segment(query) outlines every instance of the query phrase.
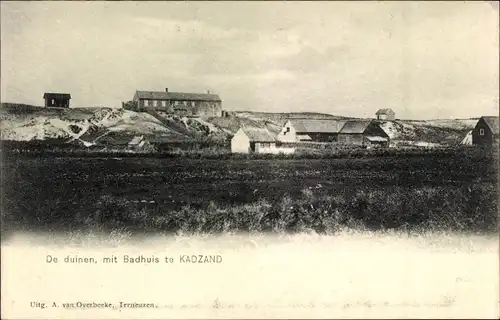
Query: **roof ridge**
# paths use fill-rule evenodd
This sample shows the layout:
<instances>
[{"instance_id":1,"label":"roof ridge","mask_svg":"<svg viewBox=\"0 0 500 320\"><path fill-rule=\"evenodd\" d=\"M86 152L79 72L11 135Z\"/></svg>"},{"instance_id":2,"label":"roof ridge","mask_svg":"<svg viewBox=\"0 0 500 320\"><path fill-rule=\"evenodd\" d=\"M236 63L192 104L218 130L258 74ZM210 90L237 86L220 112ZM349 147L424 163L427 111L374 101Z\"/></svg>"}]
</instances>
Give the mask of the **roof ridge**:
<instances>
[{"instance_id":1,"label":"roof ridge","mask_svg":"<svg viewBox=\"0 0 500 320\"><path fill-rule=\"evenodd\" d=\"M171 94L169 93L188 94L194 94L213 95L219 95L219 94L211 92L210 93L204 92L196 92L178 91L170 91L152 90L136 90L136 92L145 92L164 93Z\"/></svg>"}]
</instances>

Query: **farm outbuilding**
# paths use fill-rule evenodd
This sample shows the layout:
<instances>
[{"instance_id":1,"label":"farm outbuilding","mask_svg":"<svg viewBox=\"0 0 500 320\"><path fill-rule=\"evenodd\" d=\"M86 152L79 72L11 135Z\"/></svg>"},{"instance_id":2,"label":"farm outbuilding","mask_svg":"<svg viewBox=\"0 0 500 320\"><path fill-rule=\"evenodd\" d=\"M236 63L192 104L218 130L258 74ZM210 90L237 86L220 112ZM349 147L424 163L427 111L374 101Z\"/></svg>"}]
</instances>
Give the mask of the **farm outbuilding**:
<instances>
[{"instance_id":1,"label":"farm outbuilding","mask_svg":"<svg viewBox=\"0 0 500 320\"><path fill-rule=\"evenodd\" d=\"M303 141L326 142L333 142L337 141L338 135L346 122L345 120L325 119L293 119L286 122L280 132L277 136L277 140L284 142L299 142Z\"/></svg>"},{"instance_id":2,"label":"farm outbuilding","mask_svg":"<svg viewBox=\"0 0 500 320\"><path fill-rule=\"evenodd\" d=\"M231 149L232 153L268 153L272 154L285 153L292 153L296 150L292 148L281 148L277 147L277 141L267 129L244 127L246 128L241 128L236 132L231 141Z\"/></svg>"},{"instance_id":3,"label":"farm outbuilding","mask_svg":"<svg viewBox=\"0 0 500 320\"><path fill-rule=\"evenodd\" d=\"M67 93L44 93L43 100L44 98L45 104L44 102L45 107L62 108L69 108L70 104L71 95Z\"/></svg>"},{"instance_id":4,"label":"farm outbuilding","mask_svg":"<svg viewBox=\"0 0 500 320\"><path fill-rule=\"evenodd\" d=\"M392 109L388 108L383 108L385 109L379 109L376 113L377 120L395 120L395 113Z\"/></svg>"},{"instance_id":5,"label":"farm outbuilding","mask_svg":"<svg viewBox=\"0 0 500 320\"><path fill-rule=\"evenodd\" d=\"M338 144L352 145L365 146L369 148L375 146L388 147L390 143L390 138L388 135L378 124L371 120L348 120L341 130L338 137Z\"/></svg>"},{"instance_id":6,"label":"farm outbuilding","mask_svg":"<svg viewBox=\"0 0 500 320\"><path fill-rule=\"evenodd\" d=\"M475 145L492 145L498 143L499 129L499 117L493 116L482 116L478 121L475 127L472 132L472 143Z\"/></svg>"}]
</instances>

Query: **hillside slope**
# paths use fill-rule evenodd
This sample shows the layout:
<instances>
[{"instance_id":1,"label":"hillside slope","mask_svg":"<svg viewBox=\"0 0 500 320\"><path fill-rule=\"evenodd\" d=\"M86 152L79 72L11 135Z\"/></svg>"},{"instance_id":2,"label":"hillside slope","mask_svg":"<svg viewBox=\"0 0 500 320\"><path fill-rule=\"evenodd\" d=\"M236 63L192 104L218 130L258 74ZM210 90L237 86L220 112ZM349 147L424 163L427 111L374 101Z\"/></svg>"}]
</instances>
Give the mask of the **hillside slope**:
<instances>
[{"instance_id":1,"label":"hillside slope","mask_svg":"<svg viewBox=\"0 0 500 320\"><path fill-rule=\"evenodd\" d=\"M102 107L96 108L49 109L40 107L6 103L2 103L0 111L1 140L25 141L58 139L64 142L79 142L87 146L126 144L135 136L142 135L161 142L175 142L203 140L226 141L241 127L267 128L272 134L277 134L287 119L298 118L342 119L346 117L314 113L289 113L233 112L230 117L218 118L191 118L176 116L160 112L136 112L128 110ZM381 126L396 144L451 144L460 143L475 124L476 120L441 120L419 121L408 120L380 121Z\"/></svg>"},{"instance_id":2,"label":"hillside slope","mask_svg":"<svg viewBox=\"0 0 500 320\"><path fill-rule=\"evenodd\" d=\"M396 146L404 144L425 146L459 144L466 136L468 132L474 128L476 122L464 120L440 120L437 126L435 120L423 121L401 120L393 121L379 121L381 127L389 136Z\"/></svg>"}]
</instances>

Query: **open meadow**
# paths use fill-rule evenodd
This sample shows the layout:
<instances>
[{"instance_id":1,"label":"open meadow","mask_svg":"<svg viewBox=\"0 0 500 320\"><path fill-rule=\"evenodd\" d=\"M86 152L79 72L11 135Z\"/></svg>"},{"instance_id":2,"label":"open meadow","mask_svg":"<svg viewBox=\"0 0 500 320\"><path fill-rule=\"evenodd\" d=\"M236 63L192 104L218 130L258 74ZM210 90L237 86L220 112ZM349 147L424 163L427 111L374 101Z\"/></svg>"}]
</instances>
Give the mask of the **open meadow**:
<instances>
[{"instance_id":1,"label":"open meadow","mask_svg":"<svg viewBox=\"0 0 500 320\"><path fill-rule=\"evenodd\" d=\"M106 230L120 230L132 233L171 232L215 233L235 231L268 232L298 232L310 230L332 234L343 228L378 230L448 230L474 232L498 231L497 190L497 178L498 158L491 151L471 149L467 151L442 153L438 151L419 154L405 154L371 157L323 159L236 159L142 158L138 157L116 158L85 158L44 156L7 155L2 162L3 186L2 218L4 222L3 227L9 230L62 231L89 229Z\"/></svg>"}]
</instances>

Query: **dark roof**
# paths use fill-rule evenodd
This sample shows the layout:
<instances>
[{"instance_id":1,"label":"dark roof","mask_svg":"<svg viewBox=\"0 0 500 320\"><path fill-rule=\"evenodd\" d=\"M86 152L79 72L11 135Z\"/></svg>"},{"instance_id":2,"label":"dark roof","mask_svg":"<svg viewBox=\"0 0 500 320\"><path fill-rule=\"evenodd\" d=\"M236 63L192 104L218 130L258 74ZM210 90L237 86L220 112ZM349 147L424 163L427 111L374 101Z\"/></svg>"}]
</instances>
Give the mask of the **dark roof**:
<instances>
[{"instance_id":1,"label":"dark roof","mask_svg":"<svg viewBox=\"0 0 500 320\"><path fill-rule=\"evenodd\" d=\"M289 120L294 128L295 128L296 132L303 133L339 133L342 128L346 122L345 120L333 120L326 119L322 120L316 119L292 119L294 120Z\"/></svg>"},{"instance_id":2,"label":"dark roof","mask_svg":"<svg viewBox=\"0 0 500 320\"><path fill-rule=\"evenodd\" d=\"M493 133L499 134L499 117L493 116L483 116L482 118L484 121L488 126Z\"/></svg>"},{"instance_id":3,"label":"dark roof","mask_svg":"<svg viewBox=\"0 0 500 320\"><path fill-rule=\"evenodd\" d=\"M241 128L245 134L246 134L250 141L257 142L274 142L275 140L273 136L271 134L267 129L257 128Z\"/></svg>"},{"instance_id":4,"label":"dark roof","mask_svg":"<svg viewBox=\"0 0 500 320\"><path fill-rule=\"evenodd\" d=\"M43 99L49 98L60 99L71 99L71 95L67 93L44 93Z\"/></svg>"},{"instance_id":5,"label":"dark roof","mask_svg":"<svg viewBox=\"0 0 500 320\"><path fill-rule=\"evenodd\" d=\"M363 133L367 129L371 122L371 120L348 120L340 132L341 133L354 134L358 134Z\"/></svg>"},{"instance_id":6,"label":"dark roof","mask_svg":"<svg viewBox=\"0 0 500 320\"><path fill-rule=\"evenodd\" d=\"M165 100L179 100L194 101L192 100L201 101L213 101L220 102L221 100L219 96L215 94L193 93L172 92L152 91L135 91L139 99Z\"/></svg>"},{"instance_id":7,"label":"dark roof","mask_svg":"<svg viewBox=\"0 0 500 320\"><path fill-rule=\"evenodd\" d=\"M376 113L376 115L382 114L386 114L390 113L393 114L395 113L392 109L388 108L382 108L384 109L379 109Z\"/></svg>"}]
</instances>

